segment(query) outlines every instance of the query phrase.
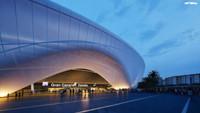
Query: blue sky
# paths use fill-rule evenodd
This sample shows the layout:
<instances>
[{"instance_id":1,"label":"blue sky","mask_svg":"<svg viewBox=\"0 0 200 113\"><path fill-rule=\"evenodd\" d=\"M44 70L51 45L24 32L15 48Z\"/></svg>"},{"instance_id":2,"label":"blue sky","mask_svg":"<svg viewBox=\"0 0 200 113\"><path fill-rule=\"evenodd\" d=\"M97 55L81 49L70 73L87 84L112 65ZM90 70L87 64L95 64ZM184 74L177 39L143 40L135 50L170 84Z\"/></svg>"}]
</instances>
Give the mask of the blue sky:
<instances>
[{"instance_id":1,"label":"blue sky","mask_svg":"<svg viewBox=\"0 0 200 113\"><path fill-rule=\"evenodd\" d=\"M192 0L192 2L197 2L197 5L188 5L184 4L188 0L51 0L73 11L78 13L83 16L99 24L112 32L117 35L122 39L129 44L140 53L143 58L145 62L146 67L144 75L145 76L152 70L156 70L160 73L163 78L175 75L178 75L194 73L200 73L200 0Z\"/></svg>"}]
</instances>

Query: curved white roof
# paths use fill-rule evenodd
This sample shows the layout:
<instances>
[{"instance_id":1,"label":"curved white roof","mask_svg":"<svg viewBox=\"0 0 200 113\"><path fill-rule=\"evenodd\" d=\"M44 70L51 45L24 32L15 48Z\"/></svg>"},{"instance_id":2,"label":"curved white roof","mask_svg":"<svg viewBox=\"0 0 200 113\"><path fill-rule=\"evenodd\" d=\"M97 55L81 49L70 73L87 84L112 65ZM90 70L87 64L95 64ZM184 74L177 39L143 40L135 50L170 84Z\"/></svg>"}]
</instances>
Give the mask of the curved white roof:
<instances>
[{"instance_id":1,"label":"curved white roof","mask_svg":"<svg viewBox=\"0 0 200 113\"><path fill-rule=\"evenodd\" d=\"M139 54L132 48L123 41L118 38L118 37L102 27L79 15L63 7L48 1L32 0L34 1L16 0L17 1L0 0L0 30L1 28L0 42L0 96L2 96L20 89L43 78L71 69L82 68L88 69L96 72L104 78L115 88L127 88L134 87L141 78L143 74L145 65L143 60Z\"/></svg>"}]
</instances>

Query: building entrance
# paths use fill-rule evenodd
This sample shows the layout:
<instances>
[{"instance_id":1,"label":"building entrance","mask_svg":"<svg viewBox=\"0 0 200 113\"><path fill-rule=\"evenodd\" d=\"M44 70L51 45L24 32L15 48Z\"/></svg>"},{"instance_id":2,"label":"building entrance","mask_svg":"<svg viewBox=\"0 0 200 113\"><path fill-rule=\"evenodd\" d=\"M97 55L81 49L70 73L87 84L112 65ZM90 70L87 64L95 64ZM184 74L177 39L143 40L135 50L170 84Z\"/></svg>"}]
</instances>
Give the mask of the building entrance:
<instances>
[{"instance_id":1,"label":"building entrance","mask_svg":"<svg viewBox=\"0 0 200 113\"><path fill-rule=\"evenodd\" d=\"M98 74L90 70L84 69L77 69L73 70L70 70L63 72L57 74L41 80L37 82L18 91L18 92L22 92L25 94L29 94L29 95L34 93L35 94L58 94L63 92L66 94L70 94L75 93L73 94L82 93L97 93L110 92L114 91L114 90L110 84L102 77Z\"/></svg>"}]
</instances>

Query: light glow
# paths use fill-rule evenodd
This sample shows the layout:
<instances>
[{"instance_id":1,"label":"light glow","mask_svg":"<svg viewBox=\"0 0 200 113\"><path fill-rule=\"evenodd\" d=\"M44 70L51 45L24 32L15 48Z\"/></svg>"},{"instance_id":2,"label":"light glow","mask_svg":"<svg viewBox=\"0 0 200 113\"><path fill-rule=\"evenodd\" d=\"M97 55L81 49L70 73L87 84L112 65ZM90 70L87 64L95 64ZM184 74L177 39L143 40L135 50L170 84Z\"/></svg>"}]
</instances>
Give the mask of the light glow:
<instances>
[{"instance_id":1,"label":"light glow","mask_svg":"<svg viewBox=\"0 0 200 113\"><path fill-rule=\"evenodd\" d=\"M114 87L115 90L123 89L127 89L131 87L123 86L121 87Z\"/></svg>"},{"instance_id":2,"label":"light glow","mask_svg":"<svg viewBox=\"0 0 200 113\"><path fill-rule=\"evenodd\" d=\"M0 97L4 97L7 96L8 93L0 93Z\"/></svg>"}]
</instances>

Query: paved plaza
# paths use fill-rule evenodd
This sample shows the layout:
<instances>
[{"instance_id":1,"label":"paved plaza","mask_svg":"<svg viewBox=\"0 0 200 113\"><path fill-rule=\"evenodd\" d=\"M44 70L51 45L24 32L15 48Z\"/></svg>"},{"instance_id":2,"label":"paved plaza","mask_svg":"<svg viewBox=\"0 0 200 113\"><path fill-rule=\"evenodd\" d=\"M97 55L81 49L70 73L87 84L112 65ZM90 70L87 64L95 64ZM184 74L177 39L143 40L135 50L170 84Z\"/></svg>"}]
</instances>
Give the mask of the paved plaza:
<instances>
[{"instance_id":1,"label":"paved plaza","mask_svg":"<svg viewBox=\"0 0 200 113\"><path fill-rule=\"evenodd\" d=\"M177 95L169 94L163 94L141 93L102 93L100 94L96 94L90 95L86 94L78 95L59 95L31 96L27 96L19 98L9 97L11 98L0 98L0 113L75 113L82 113L86 112L95 113L200 113L200 96L194 96L192 102L188 100L188 96Z\"/></svg>"}]
</instances>

